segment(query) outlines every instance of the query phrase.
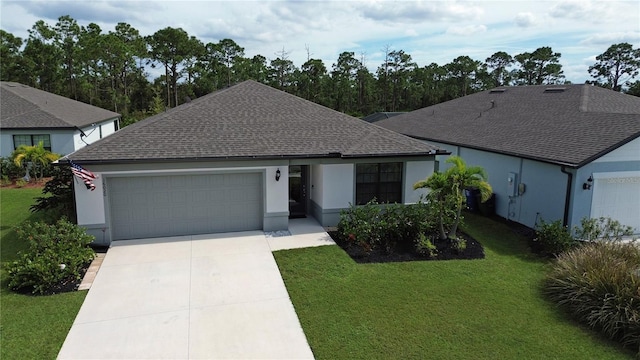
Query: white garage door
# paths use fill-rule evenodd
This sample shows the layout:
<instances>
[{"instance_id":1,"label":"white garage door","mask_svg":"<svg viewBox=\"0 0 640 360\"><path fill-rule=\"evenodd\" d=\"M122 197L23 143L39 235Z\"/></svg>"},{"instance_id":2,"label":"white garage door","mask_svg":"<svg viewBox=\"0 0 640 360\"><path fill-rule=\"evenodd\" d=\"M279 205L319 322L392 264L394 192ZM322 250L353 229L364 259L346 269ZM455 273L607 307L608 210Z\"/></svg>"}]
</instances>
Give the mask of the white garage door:
<instances>
[{"instance_id":1,"label":"white garage door","mask_svg":"<svg viewBox=\"0 0 640 360\"><path fill-rule=\"evenodd\" d=\"M621 172L619 173L608 173L594 174L593 194L591 212L591 218L608 217L617 220L622 224L632 226L636 234L640 233L640 172Z\"/></svg>"},{"instance_id":2,"label":"white garage door","mask_svg":"<svg viewBox=\"0 0 640 360\"><path fill-rule=\"evenodd\" d=\"M262 229L263 214L262 177L261 173L237 173L235 174L217 174L195 175L118 177L108 179L108 187L112 234L114 240L199 234Z\"/></svg>"}]
</instances>

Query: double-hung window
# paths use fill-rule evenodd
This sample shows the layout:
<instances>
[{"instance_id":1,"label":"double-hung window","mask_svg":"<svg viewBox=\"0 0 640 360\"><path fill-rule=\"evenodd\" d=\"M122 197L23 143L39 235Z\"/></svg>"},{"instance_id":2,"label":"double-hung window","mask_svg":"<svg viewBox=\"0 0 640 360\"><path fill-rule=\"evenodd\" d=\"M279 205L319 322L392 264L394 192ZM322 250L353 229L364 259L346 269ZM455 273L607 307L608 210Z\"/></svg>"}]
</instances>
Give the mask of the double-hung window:
<instances>
[{"instance_id":1,"label":"double-hung window","mask_svg":"<svg viewBox=\"0 0 640 360\"><path fill-rule=\"evenodd\" d=\"M49 134L41 134L39 135L13 135L14 149L16 149L21 145L33 146L38 145L41 141L45 150L51 151L51 142Z\"/></svg>"},{"instance_id":2,"label":"double-hung window","mask_svg":"<svg viewBox=\"0 0 640 360\"><path fill-rule=\"evenodd\" d=\"M359 205L365 204L375 198L378 203L402 203L402 163L396 162L394 163L374 163L356 164L356 203Z\"/></svg>"}]
</instances>

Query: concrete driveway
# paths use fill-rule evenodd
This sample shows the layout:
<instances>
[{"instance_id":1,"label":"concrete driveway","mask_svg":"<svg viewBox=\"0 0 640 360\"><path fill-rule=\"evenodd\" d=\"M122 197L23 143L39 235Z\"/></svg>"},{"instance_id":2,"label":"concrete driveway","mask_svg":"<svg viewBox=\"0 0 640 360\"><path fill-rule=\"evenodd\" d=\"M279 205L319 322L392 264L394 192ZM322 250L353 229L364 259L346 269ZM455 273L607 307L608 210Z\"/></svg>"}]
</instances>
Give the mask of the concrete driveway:
<instances>
[{"instance_id":1,"label":"concrete driveway","mask_svg":"<svg viewBox=\"0 0 640 360\"><path fill-rule=\"evenodd\" d=\"M271 252L275 249L329 244L333 243L321 227L310 220L300 222L302 233L290 236L268 239L262 231L125 241L116 242L109 250L66 339L58 356L61 359L313 359L312 354ZM298 246L288 246L291 241Z\"/></svg>"}]
</instances>

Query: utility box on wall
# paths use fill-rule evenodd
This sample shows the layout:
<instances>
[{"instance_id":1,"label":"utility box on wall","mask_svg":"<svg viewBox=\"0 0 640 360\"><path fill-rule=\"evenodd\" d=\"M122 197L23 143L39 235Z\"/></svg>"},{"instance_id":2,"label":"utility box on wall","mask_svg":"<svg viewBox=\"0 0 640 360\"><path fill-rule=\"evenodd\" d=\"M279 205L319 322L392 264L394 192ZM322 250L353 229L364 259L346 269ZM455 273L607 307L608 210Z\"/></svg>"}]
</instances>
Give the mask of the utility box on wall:
<instances>
[{"instance_id":1,"label":"utility box on wall","mask_svg":"<svg viewBox=\"0 0 640 360\"><path fill-rule=\"evenodd\" d=\"M517 177L518 174L514 172L510 172L509 174L508 172L507 183L507 196L512 197L513 197L517 196L518 192L518 181Z\"/></svg>"}]
</instances>

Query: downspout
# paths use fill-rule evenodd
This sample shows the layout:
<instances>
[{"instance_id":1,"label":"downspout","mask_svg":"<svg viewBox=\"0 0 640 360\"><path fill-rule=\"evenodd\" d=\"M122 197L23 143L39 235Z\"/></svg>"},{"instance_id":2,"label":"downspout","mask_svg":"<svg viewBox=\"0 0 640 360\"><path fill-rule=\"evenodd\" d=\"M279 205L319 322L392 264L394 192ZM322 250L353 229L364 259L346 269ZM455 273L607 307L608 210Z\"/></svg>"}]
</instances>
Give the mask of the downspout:
<instances>
[{"instance_id":1,"label":"downspout","mask_svg":"<svg viewBox=\"0 0 640 360\"><path fill-rule=\"evenodd\" d=\"M563 221L563 226L567 226L568 225L570 205L572 181L573 177L573 174L567 171L566 172L566 167L563 165L561 168L561 172L567 175L567 183L566 188L565 203Z\"/></svg>"}]
</instances>

